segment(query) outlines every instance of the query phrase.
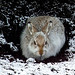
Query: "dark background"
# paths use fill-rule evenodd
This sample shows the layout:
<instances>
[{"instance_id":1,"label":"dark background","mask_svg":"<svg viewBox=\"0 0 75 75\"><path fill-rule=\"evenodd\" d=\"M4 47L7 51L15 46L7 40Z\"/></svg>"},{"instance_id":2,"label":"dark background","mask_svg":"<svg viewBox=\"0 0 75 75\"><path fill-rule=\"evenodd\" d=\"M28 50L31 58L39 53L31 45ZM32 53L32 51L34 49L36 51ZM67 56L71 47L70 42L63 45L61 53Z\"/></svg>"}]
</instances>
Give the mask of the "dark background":
<instances>
[{"instance_id":1,"label":"dark background","mask_svg":"<svg viewBox=\"0 0 75 75\"><path fill-rule=\"evenodd\" d=\"M43 15L47 16L46 15L58 17L61 20L65 27L66 42L64 46L61 50L59 54L55 57L50 57L50 58L43 61L43 62L47 63L48 62L52 62L67 61L69 56L70 56L70 52L66 50L69 48L69 39L71 39L74 35L70 32L74 30L75 30L75 27L71 25L75 24L75 0L61 0L63 1L59 0L37 0L39 1L31 0L0 0L0 56L3 56L4 58L4 55L10 54L14 56L15 60L17 58L25 60L27 59L23 57L21 52L20 45L20 35L25 25L27 18L33 16L45 16ZM3 41L3 39L6 40L6 43L3 43L2 39ZM10 45L11 44L13 45Z\"/></svg>"}]
</instances>

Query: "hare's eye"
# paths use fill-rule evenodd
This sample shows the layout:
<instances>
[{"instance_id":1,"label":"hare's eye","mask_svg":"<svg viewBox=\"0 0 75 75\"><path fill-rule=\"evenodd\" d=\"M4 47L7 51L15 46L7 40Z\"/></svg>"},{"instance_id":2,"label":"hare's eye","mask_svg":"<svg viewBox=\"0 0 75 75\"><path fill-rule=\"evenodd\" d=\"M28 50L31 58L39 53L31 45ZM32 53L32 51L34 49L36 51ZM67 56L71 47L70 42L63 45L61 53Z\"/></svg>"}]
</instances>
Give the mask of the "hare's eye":
<instances>
[{"instance_id":1,"label":"hare's eye","mask_svg":"<svg viewBox=\"0 0 75 75\"><path fill-rule=\"evenodd\" d=\"M52 23L52 21L48 21L51 23Z\"/></svg>"},{"instance_id":2,"label":"hare's eye","mask_svg":"<svg viewBox=\"0 0 75 75\"><path fill-rule=\"evenodd\" d=\"M34 40L34 45L36 45L36 42Z\"/></svg>"},{"instance_id":3,"label":"hare's eye","mask_svg":"<svg viewBox=\"0 0 75 75\"><path fill-rule=\"evenodd\" d=\"M47 45L47 41L46 40L45 45Z\"/></svg>"}]
</instances>

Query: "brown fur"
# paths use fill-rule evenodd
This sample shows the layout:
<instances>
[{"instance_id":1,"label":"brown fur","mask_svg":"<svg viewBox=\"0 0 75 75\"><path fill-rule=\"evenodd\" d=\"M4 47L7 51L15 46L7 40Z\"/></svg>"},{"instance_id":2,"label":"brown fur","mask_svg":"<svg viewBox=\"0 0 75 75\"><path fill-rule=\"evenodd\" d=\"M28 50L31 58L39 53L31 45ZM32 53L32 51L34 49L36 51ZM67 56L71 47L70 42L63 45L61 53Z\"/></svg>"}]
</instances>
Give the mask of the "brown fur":
<instances>
[{"instance_id":1,"label":"brown fur","mask_svg":"<svg viewBox=\"0 0 75 75\"><path fill-rule=\"evenodd\" d=\"M47 30L48 23L47 23L43 26L42 30L45 34L46 32L46 28Z\"/></svg>"},{"instance_id":2,"label":"brown fur","mask_svg":"<svg viewBox=\"0 0 75 75\"><path fill-rule=\"evenodd\" d=\"M39 47L39 54L42 55L43 53L43 49L44 43L45 41L43 36L39 35L38 35L36 39L37 44Z\"/></svg>"}]
</instances>

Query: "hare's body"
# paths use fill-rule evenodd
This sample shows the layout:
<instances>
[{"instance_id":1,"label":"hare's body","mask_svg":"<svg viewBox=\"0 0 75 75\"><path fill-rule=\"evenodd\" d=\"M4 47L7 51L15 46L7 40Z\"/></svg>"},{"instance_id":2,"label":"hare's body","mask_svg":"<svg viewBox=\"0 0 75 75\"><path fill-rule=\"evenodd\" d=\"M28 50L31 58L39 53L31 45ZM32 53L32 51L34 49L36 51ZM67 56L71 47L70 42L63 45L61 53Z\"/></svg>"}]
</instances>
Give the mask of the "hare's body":
<instances>
[{"instance_id":1,"label":"hare's body","mask_svg":"<svg viewBox=\"0 0 75 75\"><path fill-rule=\"evenodd\" d=\"M44 60L42 59L49 58L51 56L55 56L60 50L63 46L65 42L65 32L63 24L61 23L59 19L55 17L45 16L41 16L37 17L32 17L27 20L27 23L25 28L22 33L21 38L21 44L22 54L27 58L32 57L39 60Z\"/></svg>"}]
</instances>

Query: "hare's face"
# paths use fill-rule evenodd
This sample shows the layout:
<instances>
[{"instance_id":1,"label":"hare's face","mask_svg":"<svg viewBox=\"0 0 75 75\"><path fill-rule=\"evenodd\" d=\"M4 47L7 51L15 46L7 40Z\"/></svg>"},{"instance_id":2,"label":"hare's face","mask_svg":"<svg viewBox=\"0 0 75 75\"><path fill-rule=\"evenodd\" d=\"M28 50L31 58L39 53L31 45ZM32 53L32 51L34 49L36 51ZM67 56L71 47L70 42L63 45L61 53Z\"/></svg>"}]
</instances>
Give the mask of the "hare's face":
<instances>
[{"instance_id":1,"label":"hare's face","mask_svg":"<svg viewBox=\"0 0 75 75\"><path fill-rule=\"evenodd\" d=\"M42 27L40 32L38 32L38 29L34 26L36 25L33 25L30 21L28 24L28 29L30 33L30 35L32 35L33 36L30 41L28 45L29 51L30 52L31 52L34 57L35 58L42 57L43 58L44 55L44 58L46 54L47 55L49 47L49 43L48 34L52 25L52 21L50 24L50 22L45 25ZM41 60L42 60L42 59L41 59Z\"/></svg>"},{"instance_id":2,"label":"hare's face","mask_svg":"<svg viewBox=\"0 0 75 75\"><path fill-rule=\"evenodd\" d=\"M49 45L47 39L46 35L42 32L36 32L32 39L31 40L28 47L29 47L29 49L35 56L40 57L45 56L45 55L47 51L48 45Z\"/></svg>"}]
</instances>

